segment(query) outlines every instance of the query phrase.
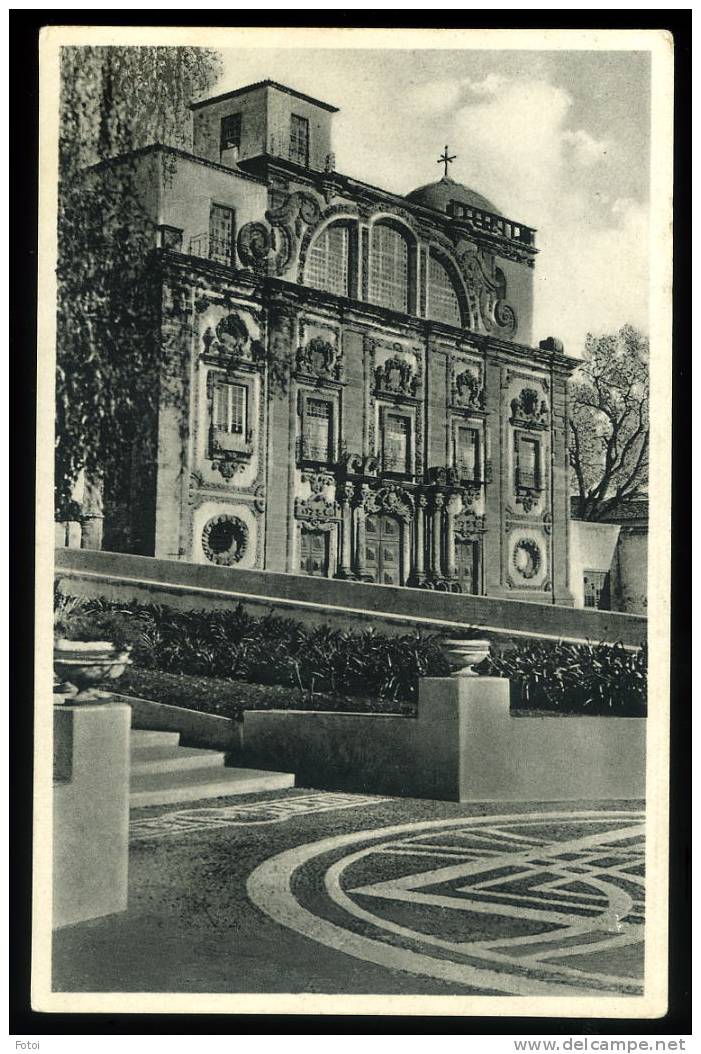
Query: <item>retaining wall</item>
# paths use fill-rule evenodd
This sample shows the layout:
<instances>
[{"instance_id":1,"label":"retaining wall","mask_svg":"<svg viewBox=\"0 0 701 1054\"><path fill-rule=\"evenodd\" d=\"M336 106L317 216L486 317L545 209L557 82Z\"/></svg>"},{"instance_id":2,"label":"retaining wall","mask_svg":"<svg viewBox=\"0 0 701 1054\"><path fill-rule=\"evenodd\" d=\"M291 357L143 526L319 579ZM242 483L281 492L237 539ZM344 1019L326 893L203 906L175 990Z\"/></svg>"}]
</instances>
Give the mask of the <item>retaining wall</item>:
<instances>
[{"instance_id":1,"label":"retaining wall","mask_svg":"<svg viewBox=\"0 0 701 1054\"><path fill-rule=\"evenodd\" d=\"M116 600L137 600L143 603L158 603L184 610L226 608L241 602L255 614L275 613L308 622L358 628L370 623L384 632L406 632L409 627L436 631L479 627L491 638L530 638L619 642L636 648L647 638L647 620L643 616L524 602L512 600L336 580L266 571L245 570L91 550L57 549L55 555L55 576L67 592Z\"/></svg>"}]
</instances>

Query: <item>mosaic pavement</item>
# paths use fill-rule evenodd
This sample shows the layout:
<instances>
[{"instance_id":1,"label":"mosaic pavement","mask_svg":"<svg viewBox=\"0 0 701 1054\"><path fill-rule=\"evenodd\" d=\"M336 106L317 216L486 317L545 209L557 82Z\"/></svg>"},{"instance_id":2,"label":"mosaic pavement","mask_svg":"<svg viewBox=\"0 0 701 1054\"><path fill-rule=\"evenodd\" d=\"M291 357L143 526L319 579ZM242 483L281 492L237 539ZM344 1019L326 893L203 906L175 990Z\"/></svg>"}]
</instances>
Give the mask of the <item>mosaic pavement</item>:
<instances>
[{"instance_id":1,"label":"mosaic pavement","mask_svg":"<svg viewBox=\"0 0 701 1054\"><path fill-rule=\"evenodd\" d=\"M644 882L644 814L626 811L542 812L424 821L324 838L272 856L253 871L246 884L249 898L261 911L284 927L360 960L415 974L502 994L587 996L642 993Z\"/></svg>"}]
</instances>

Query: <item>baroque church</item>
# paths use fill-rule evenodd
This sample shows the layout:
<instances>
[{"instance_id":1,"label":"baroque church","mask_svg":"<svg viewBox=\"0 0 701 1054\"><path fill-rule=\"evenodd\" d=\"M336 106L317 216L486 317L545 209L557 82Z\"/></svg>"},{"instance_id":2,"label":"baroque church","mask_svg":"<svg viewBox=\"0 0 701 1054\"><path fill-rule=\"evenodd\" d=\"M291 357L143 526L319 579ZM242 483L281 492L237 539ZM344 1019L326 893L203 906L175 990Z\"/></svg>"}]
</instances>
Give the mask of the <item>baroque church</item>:
<instances>
[{"instance_id":1,"label":"baroque church","mask_svg":"<svg viewBox=\"0 0 701 1054\"><path fill-rule=\"evenodd\" d=\"M554 604L573 603L568 584L567 379L576 364L553 337L531 344L536 232L447 174L451 160L446 147L443 177L402 197L337 172L331 143L334 107L270 80L194 104L192 154L156 145L131 155L157 235L149 267L161 283L161 336L174 353L157 418L157 463L141 476L132 465L131 526L117 530L116 506L105 503L104 547L191 562L476 594ZM167 183L159 177L164 154L175 160Z\"/></svg>"}]
</instances>

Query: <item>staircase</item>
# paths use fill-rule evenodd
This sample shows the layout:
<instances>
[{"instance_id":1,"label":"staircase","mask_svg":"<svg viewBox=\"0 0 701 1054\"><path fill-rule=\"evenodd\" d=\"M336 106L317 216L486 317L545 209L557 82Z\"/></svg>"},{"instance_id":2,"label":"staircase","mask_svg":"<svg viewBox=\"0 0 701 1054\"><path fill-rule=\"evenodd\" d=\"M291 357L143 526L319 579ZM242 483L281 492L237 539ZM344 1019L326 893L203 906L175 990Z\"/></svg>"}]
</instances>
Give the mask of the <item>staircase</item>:
<instances>
[{"instance_id":1,"label":"staircase","mask_svg":"<svg viewBox=\"0 0 701 1054\"><path fill-rule=\"evenodd\" d=\"M175 732L131 730L131 765L130 808L194 801L294 787L294 774L253 769L224 768L225 754L214 750L183 747L179 744L180 734Z\"/></svg>"}]
</instances>

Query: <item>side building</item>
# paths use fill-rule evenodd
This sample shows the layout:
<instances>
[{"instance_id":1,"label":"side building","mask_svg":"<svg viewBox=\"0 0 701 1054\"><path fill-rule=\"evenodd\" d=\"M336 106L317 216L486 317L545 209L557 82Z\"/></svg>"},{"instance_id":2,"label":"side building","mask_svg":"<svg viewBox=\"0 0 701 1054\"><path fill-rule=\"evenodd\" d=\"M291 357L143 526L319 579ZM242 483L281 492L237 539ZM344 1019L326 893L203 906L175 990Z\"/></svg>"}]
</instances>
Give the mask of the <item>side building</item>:
<instances>
[{"instance_id":1,"label":"side building","mask_svg":"<svg viewBox=\"0 0 701 1054\"><path fill-rule=\"evenodd\" d=\"M478 193L446 177L401 197L337 173L330 144L334 108L269 80L193 105L193 154L154 145L129 156L156 232L147 267L161 288L159 326L169 354L157 422L155 464L144 466L132 451L130 498L106 493L103 546L165 558L571 605L568 579L567 380L576 364L553 338L531 344L535 230L505 217ZM127 162L118 158L94 169L98 179Z\"/></svg>"}]
</instances>

